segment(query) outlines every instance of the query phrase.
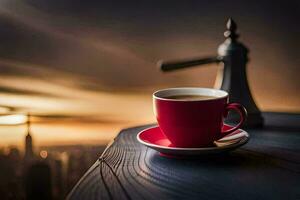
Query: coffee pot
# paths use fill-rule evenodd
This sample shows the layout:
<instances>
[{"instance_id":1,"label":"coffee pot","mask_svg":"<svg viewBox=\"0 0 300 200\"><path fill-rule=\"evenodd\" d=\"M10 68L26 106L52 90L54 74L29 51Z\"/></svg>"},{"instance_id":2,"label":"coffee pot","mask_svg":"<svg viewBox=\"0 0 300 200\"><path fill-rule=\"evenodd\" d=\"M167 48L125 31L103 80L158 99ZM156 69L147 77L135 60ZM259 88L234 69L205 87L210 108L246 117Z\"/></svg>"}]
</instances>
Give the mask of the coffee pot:
<instances>
[{"instance_id":1,"label":"coffee pot","mask_svg":"<svg viewBox=\"0 0 300 200\"><path fill-rule=\"evenodd\" d=\"M233 19L229 18L226 25L227 29L224 33L225 41L219 46L218 51L218 55L210 57L177 61L160 61L159 64L161 71L167 72L179 69L200 65L212 63L223 63L223 68L219 70L216 80L215 85L216 88L227 91L229 94L229 101L241 103L247 110L248 114L247 120L244 126L247 127L259 127L263 125L263 118L261 113L254 101L249 88L246 71L246 64L248 61L248 55L247 57L249 51L242 43L237 40L239 36L236 32L237 26ZM238 121L239 115L236 113L230 113L226 120L226 123L234 123Z\"/></svg>"}]
</instances>

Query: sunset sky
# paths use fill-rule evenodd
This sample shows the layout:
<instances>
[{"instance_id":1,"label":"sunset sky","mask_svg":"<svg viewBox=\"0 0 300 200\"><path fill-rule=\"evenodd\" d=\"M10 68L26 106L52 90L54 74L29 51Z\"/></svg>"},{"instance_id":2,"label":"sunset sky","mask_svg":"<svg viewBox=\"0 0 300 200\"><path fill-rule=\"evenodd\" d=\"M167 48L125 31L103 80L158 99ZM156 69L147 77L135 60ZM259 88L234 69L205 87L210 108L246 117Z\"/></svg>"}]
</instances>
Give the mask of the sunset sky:
<instances>
[{"instance_id":1,"label":"sunset sky","mask_svg":"<svg viewBox=\"0 0 300 200\"><path fill-rule=\"evenodd\" d=\"M41 1L1 0L0 5L0 95L1 113L33 113L33 121L32 134L37 145L106 143L114 137L121 128L153 122L151 93L155 90L168 87L187 86L213 87L217 71L222 66L212 65L169 73L161 73L156 66L156 62L161 59L176 59L212 55L216 55L217 48L224 40L223 34L226 20L231 15L237 22L242 41L250 50L250 60L247 71L250 87L258 106L264 111L289 112L300 112L299 76L298 72L300 63L299 50L299 1L289 1L285 5L270 1L251 1L247 3L238 1L147 1L100 1L58 0ZM6 126L1 125L0 130L0 146L21 145L26 131L24 125Z\"/></svg>"}]
</instances>

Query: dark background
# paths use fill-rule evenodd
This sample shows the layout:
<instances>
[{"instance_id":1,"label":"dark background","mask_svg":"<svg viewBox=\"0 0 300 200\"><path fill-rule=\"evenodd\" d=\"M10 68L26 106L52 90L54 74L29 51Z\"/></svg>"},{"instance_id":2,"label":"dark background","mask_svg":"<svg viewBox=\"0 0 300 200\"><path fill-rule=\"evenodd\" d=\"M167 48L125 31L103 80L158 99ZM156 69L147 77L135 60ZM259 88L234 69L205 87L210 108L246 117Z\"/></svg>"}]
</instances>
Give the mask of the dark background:
<instances>
[{"instance_id":1,"label":"dark background","mask_svg":"<svg viewBox=\"0 0 300 200\"><path fill-rule=\"evenodd\" d=\"M223 35L226 19L231 16L237 21L241 39L251 50L248 71L250 86L259 105L266 110L288 111L292 112L299 111L299 94L294 92L299 88L298 71L300 60L298 55L299 43L299 1L144 1L90 1L69 0L29 1L6 0L1 2L0 15L0 56L2 63L1 77L5 78L9 75L32 77L36 79L48 78L47 73L55 74L48 81L88 90L105 91L133 91L146 92L163 87L188 85L212 87L217 70L217 66L197 68L170 74L161 74L155 66L156 60L192 57L204 55L214 55L219 44L224 40Z\"/></svg>"}]
</instances>

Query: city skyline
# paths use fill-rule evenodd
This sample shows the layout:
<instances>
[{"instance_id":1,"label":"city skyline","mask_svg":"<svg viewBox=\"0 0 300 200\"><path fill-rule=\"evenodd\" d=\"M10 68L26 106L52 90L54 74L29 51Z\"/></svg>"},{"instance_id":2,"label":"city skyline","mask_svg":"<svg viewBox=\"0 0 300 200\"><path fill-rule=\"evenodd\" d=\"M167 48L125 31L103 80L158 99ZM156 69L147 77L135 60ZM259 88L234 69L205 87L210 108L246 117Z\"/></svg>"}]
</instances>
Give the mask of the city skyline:
<instances>
[{"instance_id":1,"label":"city skyline","mask_svg":"<svg viewBox=\"0 0 300 200\"><path fill-rule=\"evenodd\" d=\"M23 137L24 148L8 147L7 152L0 151L0 168L1 174L0 186L1 184L0 193L1 197L5 199L15 198L16 199L33 199L37 198L50 199L64 199L68 193L89 167L90 165L94 163L104 150L105 146L90 145L90 146L83 145L79 146L75 145L69 146L51 146L39 147L35 146L34 139L31 129L31 118L28 113L26 123L26 133L24 139Z\"/></svg>"}]
</instances>

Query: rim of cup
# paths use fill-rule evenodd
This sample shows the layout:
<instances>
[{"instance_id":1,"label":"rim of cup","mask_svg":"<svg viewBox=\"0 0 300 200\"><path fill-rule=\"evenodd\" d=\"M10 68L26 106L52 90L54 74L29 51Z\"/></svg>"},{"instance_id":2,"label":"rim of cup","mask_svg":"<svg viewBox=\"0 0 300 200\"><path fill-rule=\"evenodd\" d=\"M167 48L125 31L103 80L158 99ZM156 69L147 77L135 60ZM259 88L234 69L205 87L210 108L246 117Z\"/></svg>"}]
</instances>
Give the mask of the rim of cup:
<instances>
[{"instance_id":1,"label":"rim of cup","mask_svg":"<svg viewBox=\"0 0 300 200\"><path fill-rule=\"evenodd\" d=\"M228 93L226 91L222 90L214 89L210 88L190 87L177 87L175 88L168 88L159 90L154 92L152 96L153 96L154 99L169 101L185 101L183 102L190 101L210 101L218 99L222 99L228 97ZM167 97L171 96L175 96L176 95L196 95L211 96L215 98L209 99L189 99L191 100L185 99L171 99Z\"/></svg>"}]
</instances>

